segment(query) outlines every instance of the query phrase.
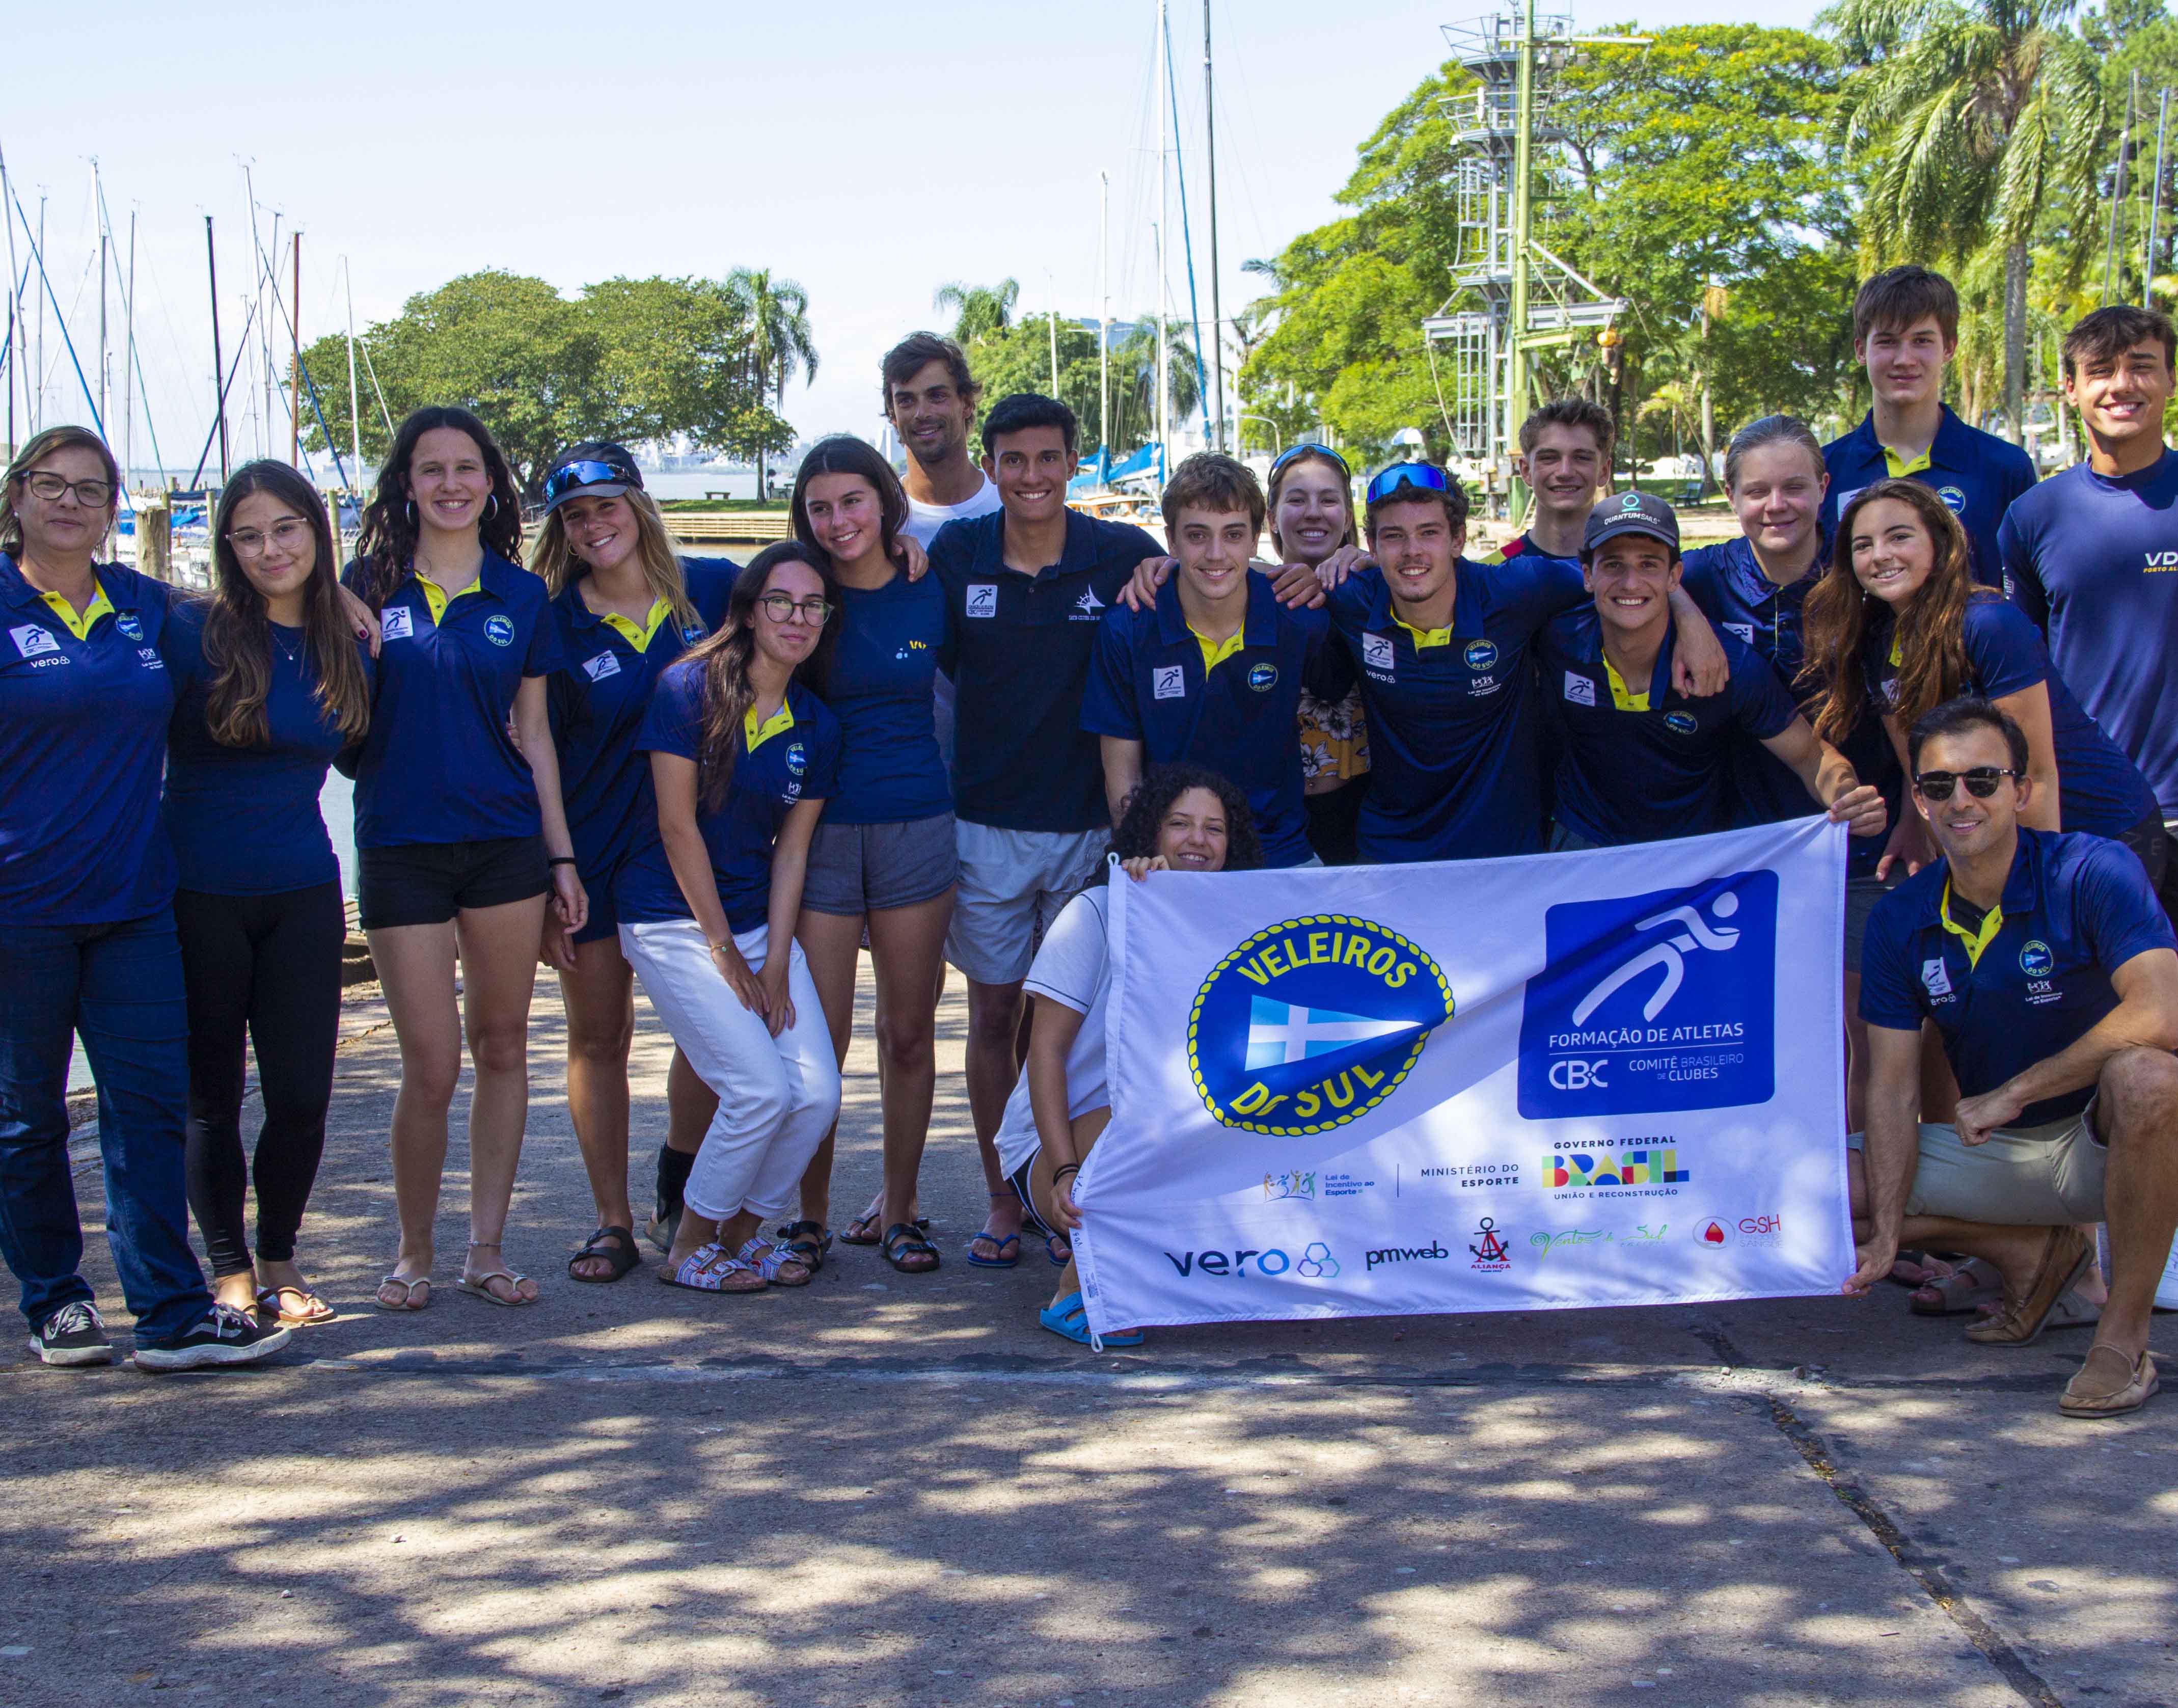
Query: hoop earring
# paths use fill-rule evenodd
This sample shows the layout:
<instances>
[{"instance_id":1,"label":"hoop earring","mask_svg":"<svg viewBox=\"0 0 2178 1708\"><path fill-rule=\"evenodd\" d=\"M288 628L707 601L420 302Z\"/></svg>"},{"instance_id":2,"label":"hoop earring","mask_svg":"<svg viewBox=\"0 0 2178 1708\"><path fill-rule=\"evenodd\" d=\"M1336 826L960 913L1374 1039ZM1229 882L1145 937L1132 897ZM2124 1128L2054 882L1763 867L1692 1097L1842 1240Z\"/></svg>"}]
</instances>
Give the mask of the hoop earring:
<instances>
[{"instance_id":1,"label":"hoop earring","mask_svg":"<svg viewBox=\"0 0 2178 1708\"><path fill-rule=\"evenodd\" d=\"M416 524L416 512L413 497L405 502L405 514L408 523L413 528Z\"/></svg>"},{"instance_id":2,"label":"hoop earring","mask_svg":"<svg viewBox=\"0 0 2178 1708\"><path fill-rule=\"evenodd\" d=\"M484 519L487 523L495 518L499 510L495 490L488 495L489 508L485 513Z\"/></svg>"}]
</instances>

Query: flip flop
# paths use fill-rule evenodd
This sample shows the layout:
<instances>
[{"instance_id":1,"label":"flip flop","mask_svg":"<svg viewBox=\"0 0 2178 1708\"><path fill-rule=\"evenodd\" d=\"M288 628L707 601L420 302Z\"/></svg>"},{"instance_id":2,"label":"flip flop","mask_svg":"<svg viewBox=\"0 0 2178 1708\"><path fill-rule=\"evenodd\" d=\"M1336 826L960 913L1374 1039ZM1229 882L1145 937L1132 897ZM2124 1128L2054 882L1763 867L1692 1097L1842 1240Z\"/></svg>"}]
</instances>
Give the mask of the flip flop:
<instances>
[{"instance_id":1,"label":"flip flop","mask_svg":"<svg viewBox=\"0 0 2178 1708\"><path fill-rule=\"evenodd\" d=\"M314 1326L335 1320L337 1313L316 1295L300 1286L289 1285L260 1289L256 1295L260 1314L271 1317L282 1327ZM285 1301L291 1296L303 1303L292 1311Z\"/></svg>"},{"instance_id":2,"label":"flip flop","mask_svg":"<svg viewBox=\"0 0 2178 1708\"><path fill-rule=\"evenodd\" d=\"M2003 1279L1994 1266L1981 1259L1968 1259L1947 1275L1924 1282L1915 1291L1931 1291L1938 1295L1939 1303L1929 1304L1917 1296L1909 1301L1909 1312L1924 1317L1945 1317L1977 1314L1984 1304L2003 1305Z\"/></svg>"},{"instance_id":3,"label":"flip flop","mask_svg":"<svg viewBox=\"0 0 2178 1708\"><path fill-rule=\"evenodd\" d=\"M972 1267L1008 1269L1016 1267L1020 1260L1021 1235L1017 1233L1000 1236L986 1228L972 1237L965 1248L967 1262ZM976 1240L988 1240L996 1246L999 1255L995 1257L985 1257L978 1255L974 1249Z\"/></svg>"},{"instance_id":4,"label":"flip flop","mask_svg":"<svg viewBox=\"0 0 2178 1708\"><path fill-rule=\"evenodd\" d=\"M378 1295L374 1296L375 1308L390 1314L410 1314L428 1307L433 1286L432 1279L427 1275L407 1278L388 1273L380 1282ZM387 1304L380 1295L389 1285L402 1289L402 1301L397 1304ZM415 1297L419 1289L424 1296L419 1300Z\"/></svg>"},{"instance_id":5,"label":"flip flop","mask_svg":"<svg viewBox=\"0 0 2178 1708\"><path fill-rule=\"evenodd\" d=\"M538 1304L539 1296L525 1297L516 1291L512 1297L502 1298L490 1289L490 1282L503 1278L509 1282L511 1289L517 1289L521 1282L528 1278L501 1267L474 1278L464 1276L457 1282L458 1289L501 1308L527 1308Z\"/></svg>"},{"instance_id":6,"label":"flip flop","mask_svg":"<svg viewBox=\"0 0 2178 1708\"><path fill-rule=\"evenodd\" d=\"M2058 1300L2073 1288L2094 1261L2096 1247L2073 1227L2061 1226L2050 1229L2027 1294L2016 1305L1996 1316L1967 1327L1965 1338L1978 1344L2022 1346L2031 1344L2047 1328Z\"/></svg>"},{"instance_id":7,"label":"flip flop","mask_svg":"<svg viewBox=\"0 0 2178 1708\"><path fill-rule=\"evenodd\" d=\"M590 1284L607 1284L618 1281L639 1265L642 1258L632 1229L624 1227L610 1226L599 1229L568 1261L567 1272L571 1280ZM606 1259L611 1267L609 1273L601 1276L577 1273L576 1265L593 1259Z\"/></svg>"},{"instance_id":8,"label":"flip flop","mask_svg":"<svg viewBox=\"0 0 2178 1708\"><path fill-rule=\"evenodd\" d=\"M1081 1293L1078 1290L1038 1311L1040 1326L1075 1344L1085 1346L1092 1345ZM1104 1348L1136 1346L1142 1344L1144 1337L1140 1329L1100 1337Z\"/></svg>"},{"instance_id":9,"label":"flip flop","mask_svg":"<svg viewBox=\"0 0 2178 1708\"><path fill-rule=\"evenodd\" d=\"M1045 1236L1045 1250L1048 1261L1053 1267L1063 1268L1072 1258L1070 1241L1062 1234L1054 1233Z\"/></svg>"}]
</instances>

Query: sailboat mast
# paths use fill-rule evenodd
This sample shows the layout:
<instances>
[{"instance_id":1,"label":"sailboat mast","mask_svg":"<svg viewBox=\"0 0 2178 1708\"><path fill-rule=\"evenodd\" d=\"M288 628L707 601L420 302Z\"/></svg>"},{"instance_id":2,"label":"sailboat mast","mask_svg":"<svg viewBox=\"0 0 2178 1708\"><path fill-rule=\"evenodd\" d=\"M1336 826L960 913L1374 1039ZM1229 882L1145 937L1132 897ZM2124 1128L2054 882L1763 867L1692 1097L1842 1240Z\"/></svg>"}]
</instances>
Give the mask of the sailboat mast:
<instances>
[{"instance_id":1,"label":"sailboat mast","mask_svg":"<svg viewBox=\"0 0 2178 1708\"><path fill-rule=\"evenodd\" d=\"M123 376L124 402L123 430L124 481L133 463L134 381L134 306L135 290L136 210L132 206L129 234L127 286L124 301L124 338Z\"/></svg>"},{"instance_id":2,"label":"sailboat mast","mask_svg":"<svg viewBox=\"0 0 2178 1708\"><path fill-rule=\"evenodd\" d=\"M225 484L228 478L230 461L226 402L225 373L221 347L213 216L205 216L214 360L213 378L220 451L222 484Z\"/></svg>"},{"instance_id":3,"label":"sailboat mast","mask_svg":"<svg viewBox=\"0 0 2178 1708\"><path fill-rule=\"evenodd\" d=\"M1204 75L1207 173L1208 190L1209 263L1212 328L1211 363L1214 409L1214 449L1225 450L1226 416L1223 393L1223 353L1218 265L1217 183L1212 42L1211 0L1203 0L1203 70Z\"/></svg>"},{"instance_id":4,"label":"sailboat mast","mask_svg":"<svg viewBox=\"0 0 2178 1708\"><path fill-rule=\"evenodd\" d=\"M90 161L93 172L94 205L99 227L100 289L99 293L99 352L96 413L101 431L106 431L109 405L108 293L110 232L105 215L100 168L96 156Z\"/></svg>"},{"instance_id":5,"label":"sailboat mast","mask_svg":"<svg viewBox=\"0 0 2178 1708\"><path fill-rule=\"evenodd\" d=\"M290 464L300 468L301 463L299 450L302 370L299 340L300 230L292 233L293 268L290 298L292 368L290 383L291 429Z\"/></svg>"},{"instance_id":6,"label":"sailboat mast","mask_svg":"<svg viewBox=\"0 0 2178 1708\"><path fill-rule=\"evenodd\" d=\"M353 449L354 457L357 483L361 481L363 464L360 440L360 413L355 358L352 283L352 275L347 258L342 256L342 270L347 305L347 361Z\"/></svg>"},{"instance_id":7,"label":"sailboat mast","mask_svg":"<svg viewBox=\"0 0 2178 1708\"><path fill-rule=\"evenodd\" d=\"M1167 263L1166 247L1168 218L1167 55L1168 52L1168 21L1166 0L1157 0L1157 73L1158 126L1157 171L1158 179L1158 216L1155 245L1157 275L1155 297L1157 379L1156 394L1159 454L1158 478L1161 484L1168 472L1170 432L1169 365L1166 306Z\"/></svg>"},{"instance_id":8,"label":"sailboat mast","mask_svg":"<svg viewBox=\"0 0 2178 1708\"><path fill-rule=\"evenodd\" d=\"M1108 281L1108 173L1100 170L1100 231L1098 340L1100 380L1100 443L1108 470L1110 457L1108 331L1110 323Z\"/></svg>"},{"instance_id":9,"label":"sailboat mast","mask_svg":"<svg viewBox=\"0 0 2178 1708\"><path fill-rule=\"evenodd\" d=\"M9 317L8 415L8 454L12 461L18 443L15 404L18 376L21 374L24 327L13 214L16 205L4 158L4 151L0 150L0 222L6 225L8 235ZM23 388L27 413L27 384Z\"/></svg>"}]
</instances>

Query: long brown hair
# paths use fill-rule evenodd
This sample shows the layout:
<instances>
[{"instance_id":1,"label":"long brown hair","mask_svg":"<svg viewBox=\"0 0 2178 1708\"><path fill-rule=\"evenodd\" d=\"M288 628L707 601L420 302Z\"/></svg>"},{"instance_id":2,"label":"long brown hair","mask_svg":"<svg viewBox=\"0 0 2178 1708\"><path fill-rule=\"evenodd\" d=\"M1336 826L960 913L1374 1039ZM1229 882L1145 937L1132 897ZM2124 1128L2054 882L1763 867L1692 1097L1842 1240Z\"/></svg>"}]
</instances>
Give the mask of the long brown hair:
<instances>
[{"instance_id":1,"label":"long brown hair","mask_svg":"<svg viewBox=\"0 0 2178 1708\"><path fill-rule=\"evenodd\" d=\"M1931 708L1956 696L1967 671L1962 618L1973 590L1967 535L1956 517L1934 490L1910 479L1885 479L1855 493L1840 516L1830 567L1807 597L1803 616L1806 661L1800 682L1821 688L1815 720L1816 734L1836 744L1853 731L1864 715L1869 698L1863 658L1871 604L1880 605L1860 584L1852 565L1852 528L1858 515L1869 504L1887 500L1903 503L1914 512L1934 548L1934 561L1928 577L1907 605L1893 614L1899 665L1895 714L1907 727Z\"/></svg>"},{"instance_id":2,"label":"long brown hair","mask_svg":"<svg viewBox=\"0 0 2178 1708\"><path fill-rule=\"evenodd\" d=\"M104 441L93 430L76 424L45 429L23 445L0 479L0 551L19 557L23 549L23 534L17 503L25 478L47 457L62 450L79 447L94 451L104 465L111 487L106 507L110 531L122 479L116 460Z\"/></svg>"},{"instance_id":3,"label":"long brown hair","mask_svg":"<svg viewBox=\"0 0 2178 1708\"><path fill-rule=\"evenodd\" d=\"M1350 470L1331 457L1316 452L1302 449L1299 454L1291 454L1272 472L1266 496L1267 524L1283 561L1292 561L1279 529L1278 511L1280 496L1286 480L1294 470L1312 463L1329 468L1338 475L1342 506L1345 521L1345 533L1338 545L1355 544L1359 535L1353 497Z\"/></svg>"},{"instance_id":4,"label":"long brown hair","mask_svg":"<svg viewBox=\"0 0 2178 1708\"><path fill-rule=\"evenodd\" d=\"M753 654L757 607L772 572L784 562L806 563L818 577L836 616L840 598L827 553L796 540L786 540L764 549L736 575L721 627L685 655L703 675L701 736L698 758L699 802L705 811L716 811L723 805L745 737L745 719L756 698L748 671ZM829 619L814 648L798 669L811 670L821 676L829 662L838 627Z\"/></svg>"},{"instance_id":5,"label":"long brown hair","mask_svg":"<svg viewBox=\"0 0 2178 1708\"><path fill-rule=\"evenodd\" d=\"M675 625L683 630L703 627L701 621L688 597L676 543L654 499L643 489L630 486L618 495L628 506L634 519L640 564L654 602L664 599L671 609ZM568 538L563 511L556 509L548 512L530 555L528 567L543 579L555 598L589 573L591 567L576 551Z\"/></svg>"},{"instance_id":6,"label":"long brown hair","mask_svg":"<svg viewBox=\"0 0 2178 1708\"><path fill-rule=\"evenodd\" d=\"M310 525L316 557L304 590L304 645L315 672L315 699L347 741L358 741L368 730L370 694L352 632L336 594L334 550L326 506L319 492L292 467L260 459L238 469L222 492L211 530L216 582L205 616L203 644L211 678L206 698L207 727L216 742L235 747L264 747L271 740L265 703L270 684L271 639L267 604L244 572L228 536L235 509L247 497L263 492L285 505Z\"/></svg>"},{"instance_id":7,"label":"long brown hair","mask_svg":"<svg viewBox=\"0 0 2178 1708\"><path fill-rule=\"evenodd\" d=\"M419 442L427 432L443 428L461 431L477 446L492 484L491 498L477 532L482 546L508 561L520 563L523 527L521 494L505 456L483 423L468 410L451 406L429 406L414 411L401 423L382 466L371 501L364 512L356 551L355 589L374 611L380 610L412 572L420 529L414 516L409 469Z\"/></svg>"},{"instance_id":8,"label":"long brown hair","mask_svg":"<svg viewBox=\"0 0 2178 1708\"><path fill-rule=\"evenodd\" d=\"M883 457L866 441L851 434L836 434L818 441L804 457L799 466L791 501L791 528L797 542L822 553L807 513L807 486L812 479L819 475L842 474L862 478L870 484L880 501L880 545L887 561L898 565L897 537L909 518L908 503L900 478Z\"/></svg>"}]
</instances>

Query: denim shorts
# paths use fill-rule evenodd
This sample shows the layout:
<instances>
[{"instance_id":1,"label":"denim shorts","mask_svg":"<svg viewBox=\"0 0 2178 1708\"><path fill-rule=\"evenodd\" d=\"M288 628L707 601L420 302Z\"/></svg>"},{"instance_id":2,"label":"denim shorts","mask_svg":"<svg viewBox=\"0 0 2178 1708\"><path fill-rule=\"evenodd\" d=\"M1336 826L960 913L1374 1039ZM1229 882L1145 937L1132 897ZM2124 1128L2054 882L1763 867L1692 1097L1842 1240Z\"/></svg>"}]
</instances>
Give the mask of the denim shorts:
<instances>
[{"instance_id":1,"label":"denim shorts","mask_svg":"<svg viewBox=\"0 0 2178 1708\"><path fill-rule=\"evenodd\" d=\"M957 881L958 857L954 816L949 813L920 819L883 824L819 824L807 856L802 906L817 912L848 917L914 906L942 896Z\"/></svg>"}]
</instances>

